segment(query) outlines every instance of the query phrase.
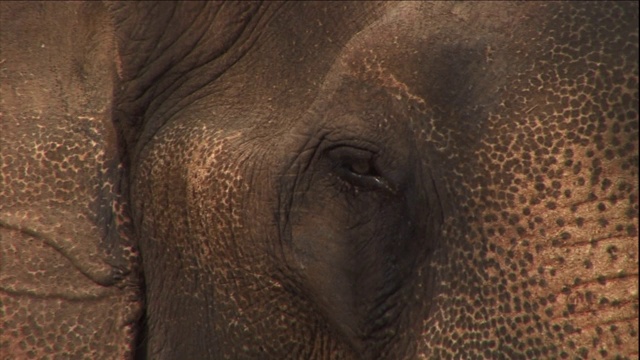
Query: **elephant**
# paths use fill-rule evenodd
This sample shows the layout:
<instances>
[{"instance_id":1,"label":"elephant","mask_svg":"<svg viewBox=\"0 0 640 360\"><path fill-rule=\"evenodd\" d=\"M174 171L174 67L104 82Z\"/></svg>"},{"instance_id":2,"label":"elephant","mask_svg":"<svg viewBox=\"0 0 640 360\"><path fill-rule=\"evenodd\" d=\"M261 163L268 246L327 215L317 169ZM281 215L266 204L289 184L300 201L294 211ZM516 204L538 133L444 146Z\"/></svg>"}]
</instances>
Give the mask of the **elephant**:
<instances>
[{"instance_id":1,"label":"elephant","mask_svg":"<svg viewBox=\"0 0 640 360\"><path fill-rule=\"evenodd\" d=\"M51 358L248 359L546 359L638 358L638 2L92 2L2 2L0 6L1 166L0 209L0 352L3 359Z\"/></svg>"}]
</instances>

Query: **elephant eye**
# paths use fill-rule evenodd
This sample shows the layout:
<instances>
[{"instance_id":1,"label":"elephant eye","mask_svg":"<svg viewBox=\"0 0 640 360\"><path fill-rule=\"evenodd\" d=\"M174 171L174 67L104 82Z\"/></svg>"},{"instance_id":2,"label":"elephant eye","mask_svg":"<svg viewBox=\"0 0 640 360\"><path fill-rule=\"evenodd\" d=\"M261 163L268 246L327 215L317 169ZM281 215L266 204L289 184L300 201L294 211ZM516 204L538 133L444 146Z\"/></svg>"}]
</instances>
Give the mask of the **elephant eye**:
<instances>
[{"instance_id":1,"label":"elephant eye","mask_svg":"<svg viewBox=\"0 0 640 360\"><path fill-rule=\"evenodd\" d=\"M357 175L364 176L376 176L375 170L370 161L364 160L355 160L354 162L344 164L348 167L348 170Z\"/></svg>"},{"instance_id":2,"label":"elephant eye","mask_svg":"<svg viewBox=\"0 0 640 360\"><path fill-rule=\"evenodd\" d=\"M343 180L357 187L368 189L389 189L387 182L383 176L379 172L376 167L375 160L375 153L371 151L359 148L348 146L339 146L328 150L328 157L332 160L335 173Z\"/></svg>"}]
</instances>

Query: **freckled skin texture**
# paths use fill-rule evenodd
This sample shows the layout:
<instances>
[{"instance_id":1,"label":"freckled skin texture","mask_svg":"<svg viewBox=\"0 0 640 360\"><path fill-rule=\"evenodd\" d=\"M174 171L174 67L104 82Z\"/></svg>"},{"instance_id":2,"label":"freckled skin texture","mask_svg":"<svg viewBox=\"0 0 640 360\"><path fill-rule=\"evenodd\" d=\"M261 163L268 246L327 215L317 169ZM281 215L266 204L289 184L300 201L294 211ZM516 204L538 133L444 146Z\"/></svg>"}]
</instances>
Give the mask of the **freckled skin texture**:
<instances>
[{"instance_id":1,"label":"freckled skin texture","mask_svg":"<svg viewBox=\"0 0 640 360\"><path fill-rule=\"evenodd\" d=\"M638 358L638 3L422 2L169 3L2 3L0 67L1 90L0 287L0 353L10 359L41 358L264 359L439 359Z\"/></svg>"},{"instance_id":2,"label":"freckled skin texture","mask_svg":"<svg viewBox=\"0 0 640 360\"><path fill-rule=\"evenodd\" d=\"M71 4L3 2L0 6L0 329L0 359L58 358L75 359L117 358L130 356L141 307L134 246L128 229L126 207L117 179L121 176L115 128L111 119L115 45L109 30L110 19L102 3Z\"/></svg>"}]
</instances>

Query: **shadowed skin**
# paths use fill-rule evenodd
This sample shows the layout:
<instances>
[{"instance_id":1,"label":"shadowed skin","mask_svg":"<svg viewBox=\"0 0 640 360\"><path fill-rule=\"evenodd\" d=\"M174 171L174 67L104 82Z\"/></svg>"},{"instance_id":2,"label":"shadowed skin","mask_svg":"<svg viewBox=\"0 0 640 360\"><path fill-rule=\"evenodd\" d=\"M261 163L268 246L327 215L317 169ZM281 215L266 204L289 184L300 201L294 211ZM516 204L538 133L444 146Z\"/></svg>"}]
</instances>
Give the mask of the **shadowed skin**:
<instances>
[{"instance_id":1,"label":"shadowed skin","mask_svg":"<svg viewBox=\"0 0 640 360\"><path fill-rule=\"evenodd\" d=\"M638 358L638 3L372 2L350 3L124 3L2 3L0 69L1 102L0 275L0 352L16 359L57 354L70 358L257 359Z\"/></svg>"}]
</instances>

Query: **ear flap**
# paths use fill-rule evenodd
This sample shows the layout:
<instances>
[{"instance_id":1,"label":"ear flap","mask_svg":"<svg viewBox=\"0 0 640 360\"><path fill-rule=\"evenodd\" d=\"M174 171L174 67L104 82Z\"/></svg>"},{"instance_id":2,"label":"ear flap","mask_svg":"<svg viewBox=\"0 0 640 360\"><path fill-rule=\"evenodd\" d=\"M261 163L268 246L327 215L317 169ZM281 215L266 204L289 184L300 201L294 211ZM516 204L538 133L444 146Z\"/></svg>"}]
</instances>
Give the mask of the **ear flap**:
<instances>
[{"instance_id":1,"label":"ear flap","mask_svg":"<svg viewBox=\"0 0 640 360\"><path fill-rule=\"evenodd\" d=\"M0 74L2 95L0 146L1 179L0 184L0 299L4 329L1 337L2 353L17 358L40 358L55 355L66 358L125 358L131 356L137 321L141 308L136 267L137 258L129 234L126 204L120 198L120 153L112 120L113 84L115 76L113 35L107 10L102 3L2 2L0 6L0 24L3 70Z\"/></svg>"}]
</instances>

